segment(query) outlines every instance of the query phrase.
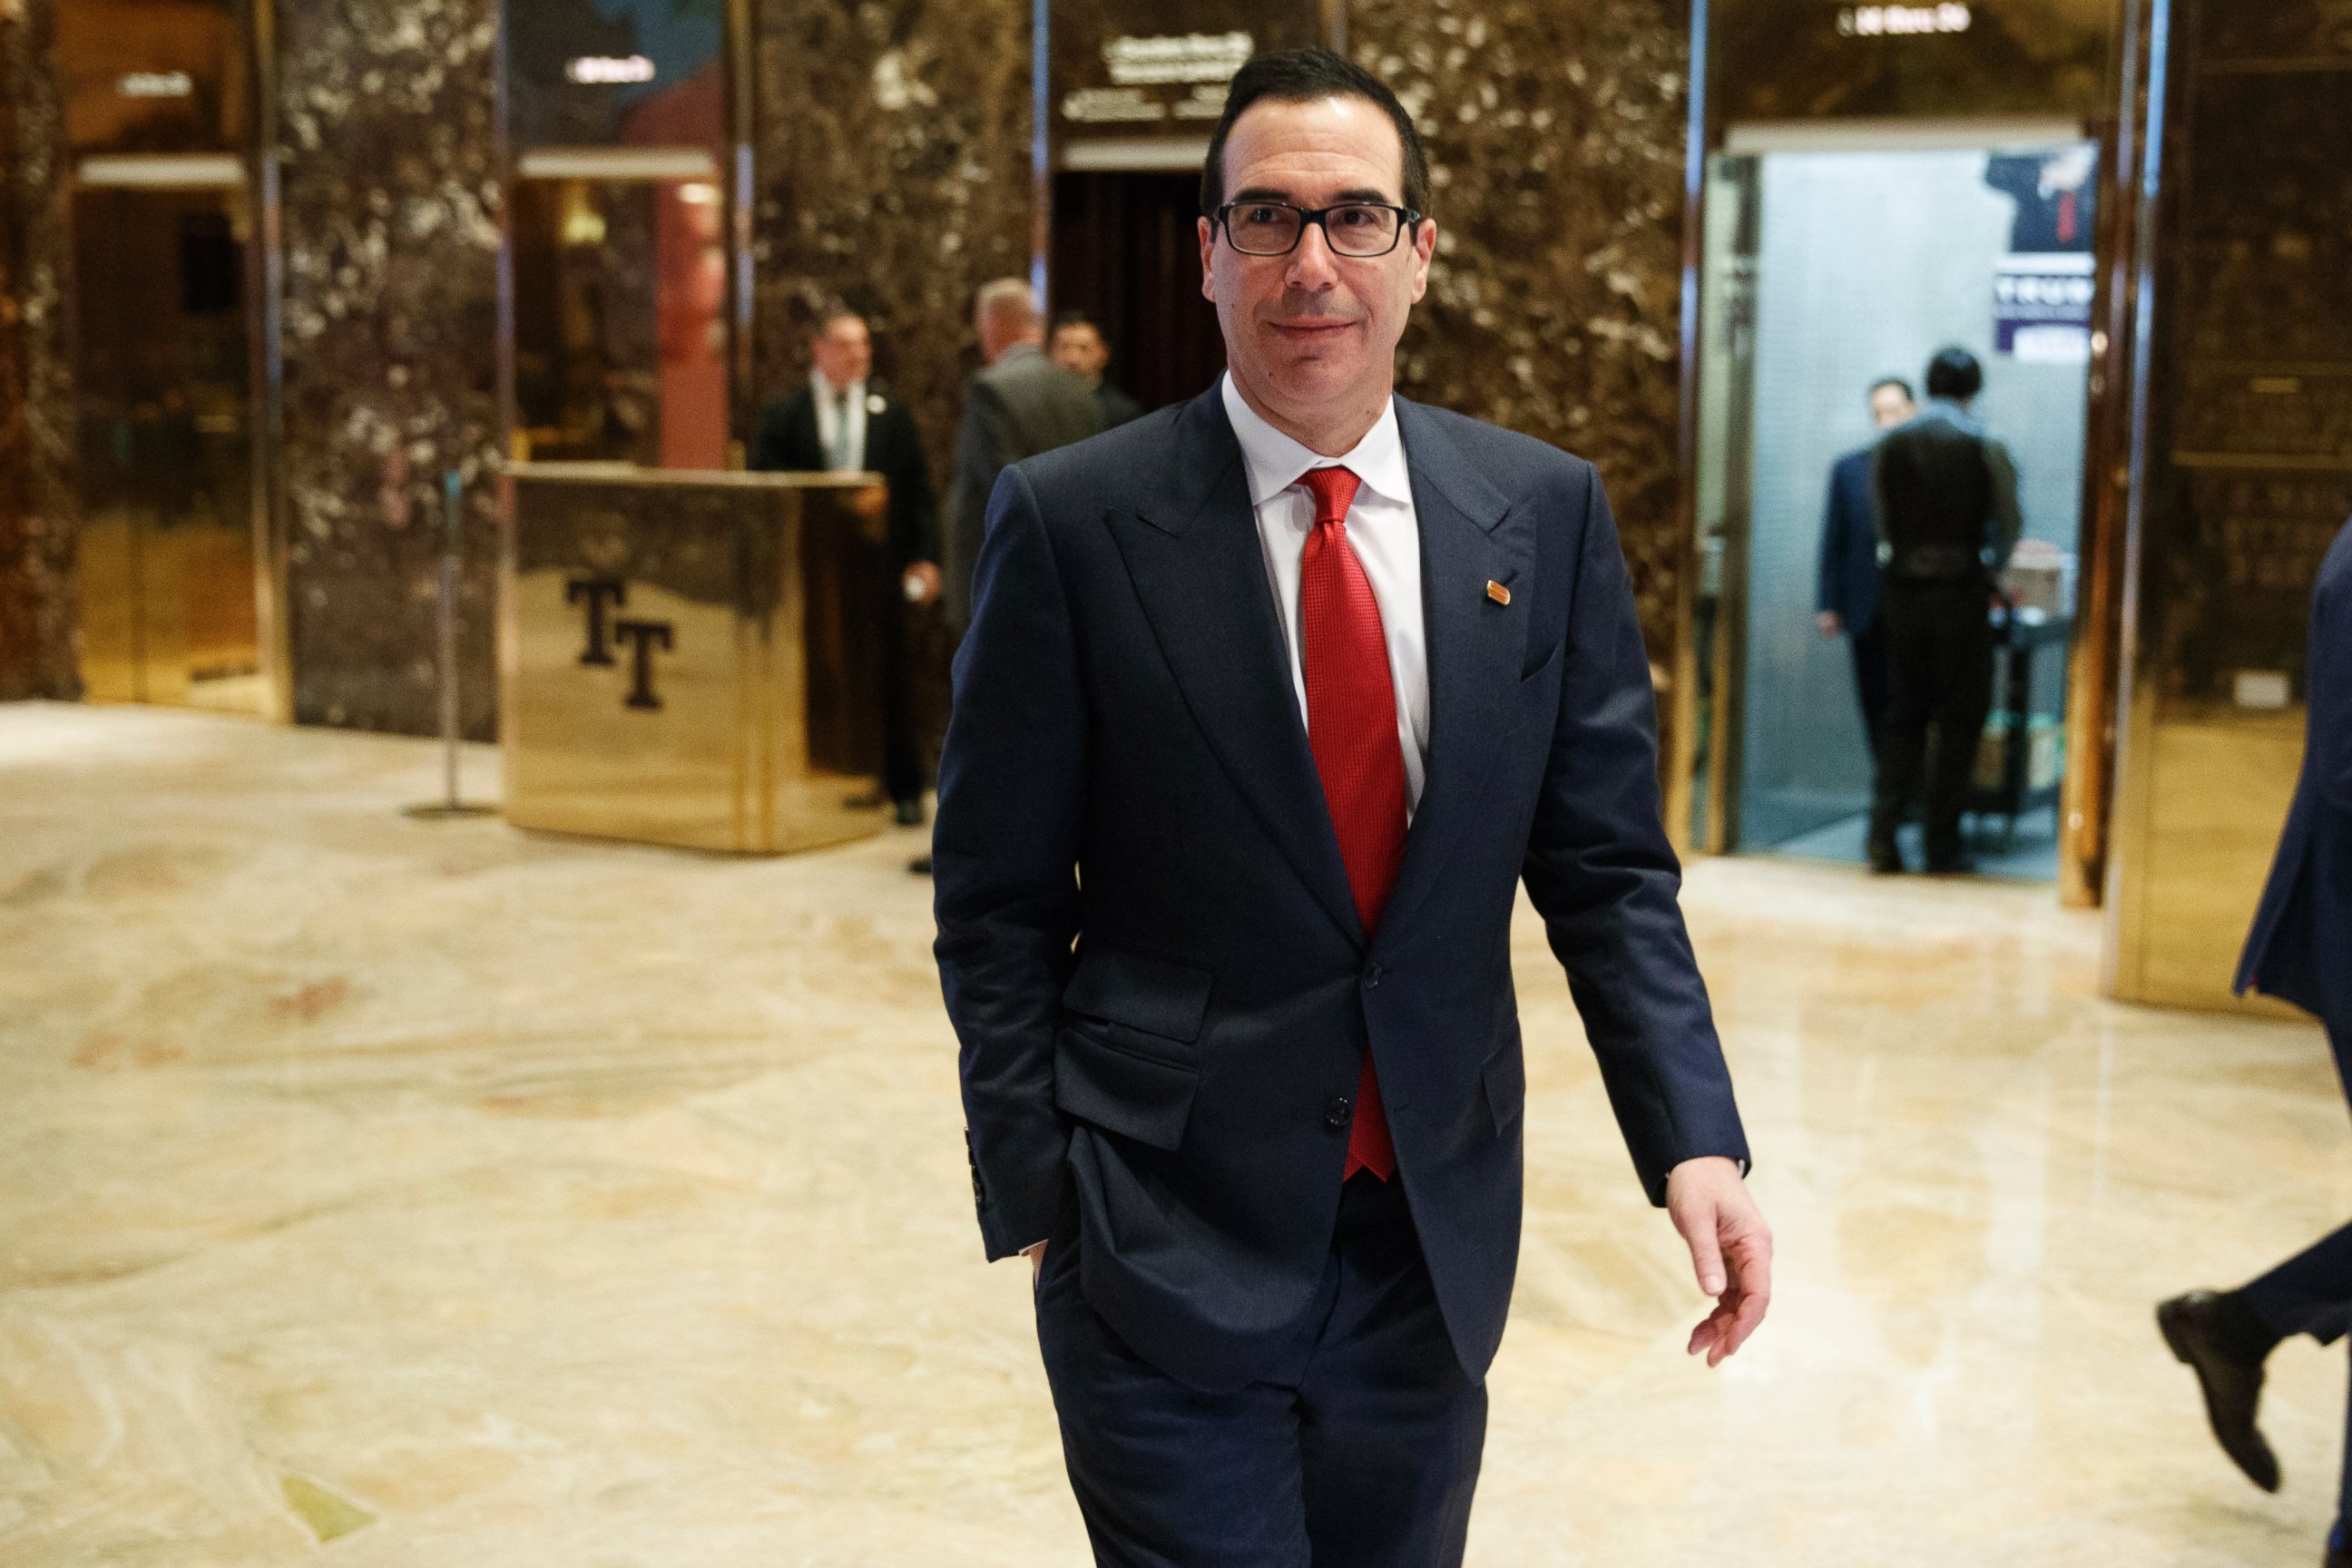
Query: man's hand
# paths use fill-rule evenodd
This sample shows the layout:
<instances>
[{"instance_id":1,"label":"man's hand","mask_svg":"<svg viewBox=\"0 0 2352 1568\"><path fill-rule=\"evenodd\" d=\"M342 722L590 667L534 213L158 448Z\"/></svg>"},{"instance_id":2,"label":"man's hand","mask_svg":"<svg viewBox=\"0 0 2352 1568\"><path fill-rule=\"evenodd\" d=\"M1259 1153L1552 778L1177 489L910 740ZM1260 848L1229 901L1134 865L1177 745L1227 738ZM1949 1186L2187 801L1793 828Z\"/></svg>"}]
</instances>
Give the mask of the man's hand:
<instances>
[{"instance_id":1,"label":"man's hand","mask_svg":"<svg viewBox=\"0 0 2352 1568\"><path fill-rule=\"evenodd\" d=\"M908 602L915 605L926 605L939 597L941 587L941 575L940 566L929 561L919 561L909 564L902 577L902 590Z\"/></svg>"},{"instance_id":2,"label":"man's hand","mask_svg":"<svg viewBox=\"0 0 2352 1568\"><path fill-rule=\"evenodd\" d=\"M1712 1368L1738 1351L1764 1319L1769 1302L1772 1241L1769 1227L1750 1197L1735 1162L1718 1155L1687 1160L1669 1172L1665 1202L1670 1217L1689 1247L1700 1289L1717 1300L1716 1308L1695 1328L1686 1350L1691 1355L1705 1352Z\"/></svg>"},{"instance_id":3,"label":"man's hand","mask_svg":"<svg viewBox=\"0 0 2352 1568\"><path fill-rule=\"evenodd\" d=\"M1817 613L1816 623L1820 636L1825 639L1834 639L1843 634L1843 626L1842 616L1838 612L1825 610Z\"/></svg>"},{"instance_id":4,"label":"man's hand","mask_svg":"<svg viewBox=\"0 0 2352 1568\"><path fill-rule=\"evenodd\" d=\"M1023 1255L1033 1262L1033 1291L1036 1287L1042 1276L1042 1262L1048 1243L1042 1241L1023 1249Z\"/></svg>"}]
</instances>

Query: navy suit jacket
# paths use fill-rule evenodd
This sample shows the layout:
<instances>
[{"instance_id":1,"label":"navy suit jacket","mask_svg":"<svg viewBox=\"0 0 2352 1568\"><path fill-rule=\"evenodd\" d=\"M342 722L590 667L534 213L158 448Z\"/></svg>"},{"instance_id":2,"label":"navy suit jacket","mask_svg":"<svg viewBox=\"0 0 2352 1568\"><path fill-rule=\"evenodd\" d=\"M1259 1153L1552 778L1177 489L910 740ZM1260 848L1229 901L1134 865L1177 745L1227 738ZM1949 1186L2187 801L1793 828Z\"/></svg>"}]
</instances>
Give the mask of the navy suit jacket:
<instances>
[{"instance_id":1,"label":"navy suit jacket","mask_svg":"<svg viewBox=\"0 0 2352 1568\"><path fill-rule=\"evenodd\" d=\"M1849 637L1864 637L1875 624L1881 588L1873 467L1874 447L1865 447L1841 458L1832 468L1818 565L1817 610L1838 613Z\"/></svg>"},{"instance_id":2,"label":"navy suit jacket","mask_svg":"<svg viewBox=\"0 0 2352 1568\"><path fill-rule=\"evenodd\" d=\"M2315 591L2308 647L2306 746L2297 788L2237 976L2238 991L2257 990L2299 1005L2322 1019L2340 1052L2352 1045L2352 522L2347 522L2325 557Z\"/></svg>"},{"instance_id":3,"label":"navy suit jacket","mask_svg":"<svg viewBox=\"0 0 2352 1568\"><path fill-rule=\"evenodd\" d=\"M934 842L939 965L956 1032L980 1225L992 1259L1075 1226L1084 1298L1124 1342L1171 1377L1213 1391L1266 1376L1317 1289L1332 1243L1348 1141L1345 1110L1367 1048L1375 1059L1404 1184L1454 1347L1469 1375L1482 1377L1502 1332L1519 1243L1524 1079L1508 931L1522 879L1567 973L1636 1170L1654 1202L1679 1161L1748 1154L1731 1087L1678 906L1679 868L1661 826L1653 693L1627 573L1601 485L1591 465L1527 437L1399 399L1396 406L1420 526L1432 710L1425 789L1375 936L1360 926L1299 712L1237 441L1217 391L1007 469L991 499L972 625L958 653Z\"/></svg>"}]
</instances>

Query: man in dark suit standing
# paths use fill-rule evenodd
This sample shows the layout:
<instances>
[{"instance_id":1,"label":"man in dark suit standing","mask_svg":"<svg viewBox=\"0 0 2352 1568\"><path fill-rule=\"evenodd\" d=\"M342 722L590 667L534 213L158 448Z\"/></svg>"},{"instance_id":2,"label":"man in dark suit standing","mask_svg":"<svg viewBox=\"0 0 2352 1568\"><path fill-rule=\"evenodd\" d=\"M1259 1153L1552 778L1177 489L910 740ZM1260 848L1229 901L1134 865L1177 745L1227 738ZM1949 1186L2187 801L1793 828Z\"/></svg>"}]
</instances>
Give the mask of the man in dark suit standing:
<instances>
[{"instance_id":1,"label":"man in dark suit standing","mask_svg":"<svg viewBox=\"0 0 2352 1568\"><path fill-rule=\"evenodd\" d=\"M2279 997L2316 1016L2324 1026L2343 1082L2352 1085L2352 523L2347 523L2328 552L2316 582L2308 643L2306 747L2298 785L2237 976L2237 988ZM2198 1373L2212 1428L2228 1454L2259 1487L2274 1491L2281 1482L2277 1460L2255 1424L2264 1360L2278 1342L2298 1332L2330 1344L2352 1329L2352 1226L2347 1226L2236 1291L2194 1291L2158 1307L2159 1326L2175 1354ZM2338 1518L2326 1551L2325 1568L2352 1568L2347 1521L2352 1517L2352 1416L2348 1418Z\"/></svg>"},{"instance_id":2,"label":"man in dark suit standing","mask_svg":"<svg viewBox=\"0 0 2352 1568\"><path fill-rule=\"evenodd\" d=\"M1682 1232L1712 1308L1689 1346L1718 1363L1761 1321L1769 1294L1770 1237L1743 1184L1748 1145L1677 903L1678 867L1662 828L1649 668L1609 506L1591 466L1532 439L1392 396L1394 350L1434 251L1427 166L1410 117L1379 79L1333 53L1261 55L1235 75L1206 157L1199 243L1231 370L1201 397L1007 470L992 497L973 622L961 649L936 834L938 959L961 1049L969 1150L986 1255L1032 1258L1040 1339L1072 1482L1102 1563L1426 1566L1459 1563L1486 1430L1485 1376L1503 1331L1519 1240L1524 1079L1508 935L1521 879L1567 972L1640 1181Z\"/></svg>"},{"instance_id":3,"label":"man in dark suit standing","mask_svg":"<svg viewBox=\"0 0 2352 1568\"><path fill-rule=\"evenodd\" d=\"M1874 754L1891 697L1886 643L1878 621L1881 579L1873 482L1874 446L1857 449L1838 459L1832 469L1818 562L1817 626L1823 639L1849 638L1864 732ZM1891 376L1873 384L1867 395L1873 426L1882 432L1902 426L1917 413L1909 383Z\"/></svg>"},{"instance_id":4,"label":"man in dark suit standing","mask_svg":"<svg viewBox=\"0 0 2352 1568\"><path fill-rule=\"evenodd\" d=\"M1969 412L1983 385L1983 369L1969 352L1954 346L1939 352L1927 369L1927 405L1915 417L1883 437L1874 451L1873 481L1885 572L1881 605L1891 680L1890 703L1877 743L1877 768L1867 852L1873 872L1901 873L1906 868L1895 838L1901 814L1925 783L1922 816L1927 871L1943 875L1968 869L1960 827L1992 694L1994 645L1989 613L1996 579L2021 534L2016 471L2005 446L1987 435Z\"/></svg>"},{"instance_id":5,"label":"man in dark suit standing","mask_svg":"<svg viewBox=\"0 0 2352 1568\"><path fill-rule=\"evenodd\" d=\"M920 823L926 775L914 727L908 603L928 603L939 595L938 519L928 464L909 407L885 385L870 379L871 350L867 323L853 311L836 309L820 314L811 331L812 373L808 384L762 407L749 462L755 471L877 471L887 481L888 552L893 572L891 598L874 609L889 626L885 643L885 786L901 825Z\"/></svg>"},{"instance_id":6,"label":"man in dark suit standing","mask_svg":"<svg viewBox=\"0 0 2352 1568\"><path fill-rule=\"evenodd\" d=\"M1111 349L1098 324L1081 310L1063 310L1055 315L1048 350L1055 363L1090 385L1102 417L1103 428L1108 429L1140 417L1145 411L1137 400L1108 379L1107 369L1111 358Z\"/></svg>"},{"instance_id":7,"label":"man in dark suit standing","mask_svg":"<svg viewBox=\"0 0 2352 1568\"><path fill-rule=\"evenodd\" d=\"M1003 468L1013 462L1091 436L1104 426L1090 388L1046 357L1044 324L1029 284L1011 277L982 285L975 298L975 329L985 366L969 380L957 446L946 588L948 617L959 630L971 624L972 570L978 558L989 499Z\"/></svg>"}]
</instances>

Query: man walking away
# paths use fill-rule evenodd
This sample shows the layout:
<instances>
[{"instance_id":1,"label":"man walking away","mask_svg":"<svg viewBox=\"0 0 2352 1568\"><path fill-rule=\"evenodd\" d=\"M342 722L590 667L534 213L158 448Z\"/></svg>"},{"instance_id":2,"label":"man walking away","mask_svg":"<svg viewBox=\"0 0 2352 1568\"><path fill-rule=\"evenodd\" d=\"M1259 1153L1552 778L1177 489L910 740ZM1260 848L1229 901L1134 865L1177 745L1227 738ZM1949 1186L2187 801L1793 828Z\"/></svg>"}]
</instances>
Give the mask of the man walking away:
<instances>
[{"instance_id":1,"label":"man walking away","mask_svg":"<svg viewBox=\"0 0 2352 1568\"><path fill-rule=\"evenodd\" d=\"M2347 522L2326 557L2316 584L2308 645L2306 746L2297 789L2239 971L2236 986L2284 999L2316 1016L2324 1025L2342 1082L2352 1084L2352 522ZM2212 1430L2231 1459L2263 1490L2279 1489L2280 1467L2255 1423L2265 1358L2277 1342L2300 1332L2329 1345L2352 1328L2352 1226L2347 1226L2238 1290L2190 1292L2158 1307L2159 1327L2177 1357L2197 1372ZM2325 1568L2352 1568L2346 1521L2352 1515L2352 1415L2348 1418L2337 1518L2324 1557Z\"/></svg>"},{"instance_id":2,"label":"man walking away","mask_svg":"<svg viewBox=\"0 0 2352 1568\"><path fill-rule=\"evenodd\" d=\"M1926 779L1924 822L1927 870L1941 874L1967 870L1959 827L1991 699L1993 645L1990 611L1994 582L2021 532L2015 469L2005 447L1986 436L1969 411L1983 384L1982 368L1969 353L1956 347L1938 352L1927 369L1927 405L1916 416L1883 438L1876 451L1873 478L1885 580L1881 607L1891 676L1890 708L1882 735L1868 847L1871 869L1881 874L1905 870L1895 835L1903 809Z\"/></svg>"}]
</instances>

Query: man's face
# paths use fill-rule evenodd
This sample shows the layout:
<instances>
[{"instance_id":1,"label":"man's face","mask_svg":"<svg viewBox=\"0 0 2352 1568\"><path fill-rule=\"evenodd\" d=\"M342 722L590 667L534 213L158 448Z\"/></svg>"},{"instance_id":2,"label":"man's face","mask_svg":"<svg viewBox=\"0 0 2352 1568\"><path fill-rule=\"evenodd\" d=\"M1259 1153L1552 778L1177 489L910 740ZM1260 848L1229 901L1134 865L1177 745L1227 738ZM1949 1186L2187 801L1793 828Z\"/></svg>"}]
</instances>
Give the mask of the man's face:
<instances>
[{"instance_id":1,"label":"man's face","mask_svg":"<svg viewBox=\"0 0 2352 1568\"><path fill-rule=\"evenodd\" d=\"M1203 217L1199 224L1204 295L1216 304L1232 374L1262 409L1300 423L1372 413L1387 399L1393 384L1394 353L1412 305L1424 294L1436 231L1426 220L1385 256L1356 258L1333 252L1320 226L1307 226L1289 255L1262 258L1235 251L1222 227ZM1225 201L1256 198L1315 209L1354 200L1402 205L1402 148L1396 128L1377 104L1351 95L1290 103L1263 99L1244 111L1233 127L1222 154Z\"/></svg>"},{"instance_id":2,"label":"man's face","mask_svg":"<svg viewBox=\"0 0 2352 1568\"><path fill-rule=\"evenodd\" d=\"M841 316L828 321L812 344L816 369L836 388L845 388L867 377L871 363L870 336L865 321L854 316Z\"/></svg>"},{"instance_id":3,"label":"man's face","mask_svg":"<svg viewBox=\"0 0 2352 1568\"><path fill-rule=\"evenodd\" d=\"M1052 337L1051 356L1057 364L1091 384L1098 381L1108 361L1108 351L1097 330L1091 323L1072 323L1056 329Z\"/></svg>"},{"instance_id":4,"label":"man's face","mask_svg":"<svg viewBox=\"0 0 2352 1568\"><path fill-rule=\"evenodd\" d=\"M1899 386L1889 384L1874 388L1870 395L1871 415L1874 426L1881 430L1892 429L1907 422L1916 412L1916 405Z\"/></svg>"}]
</instances>

